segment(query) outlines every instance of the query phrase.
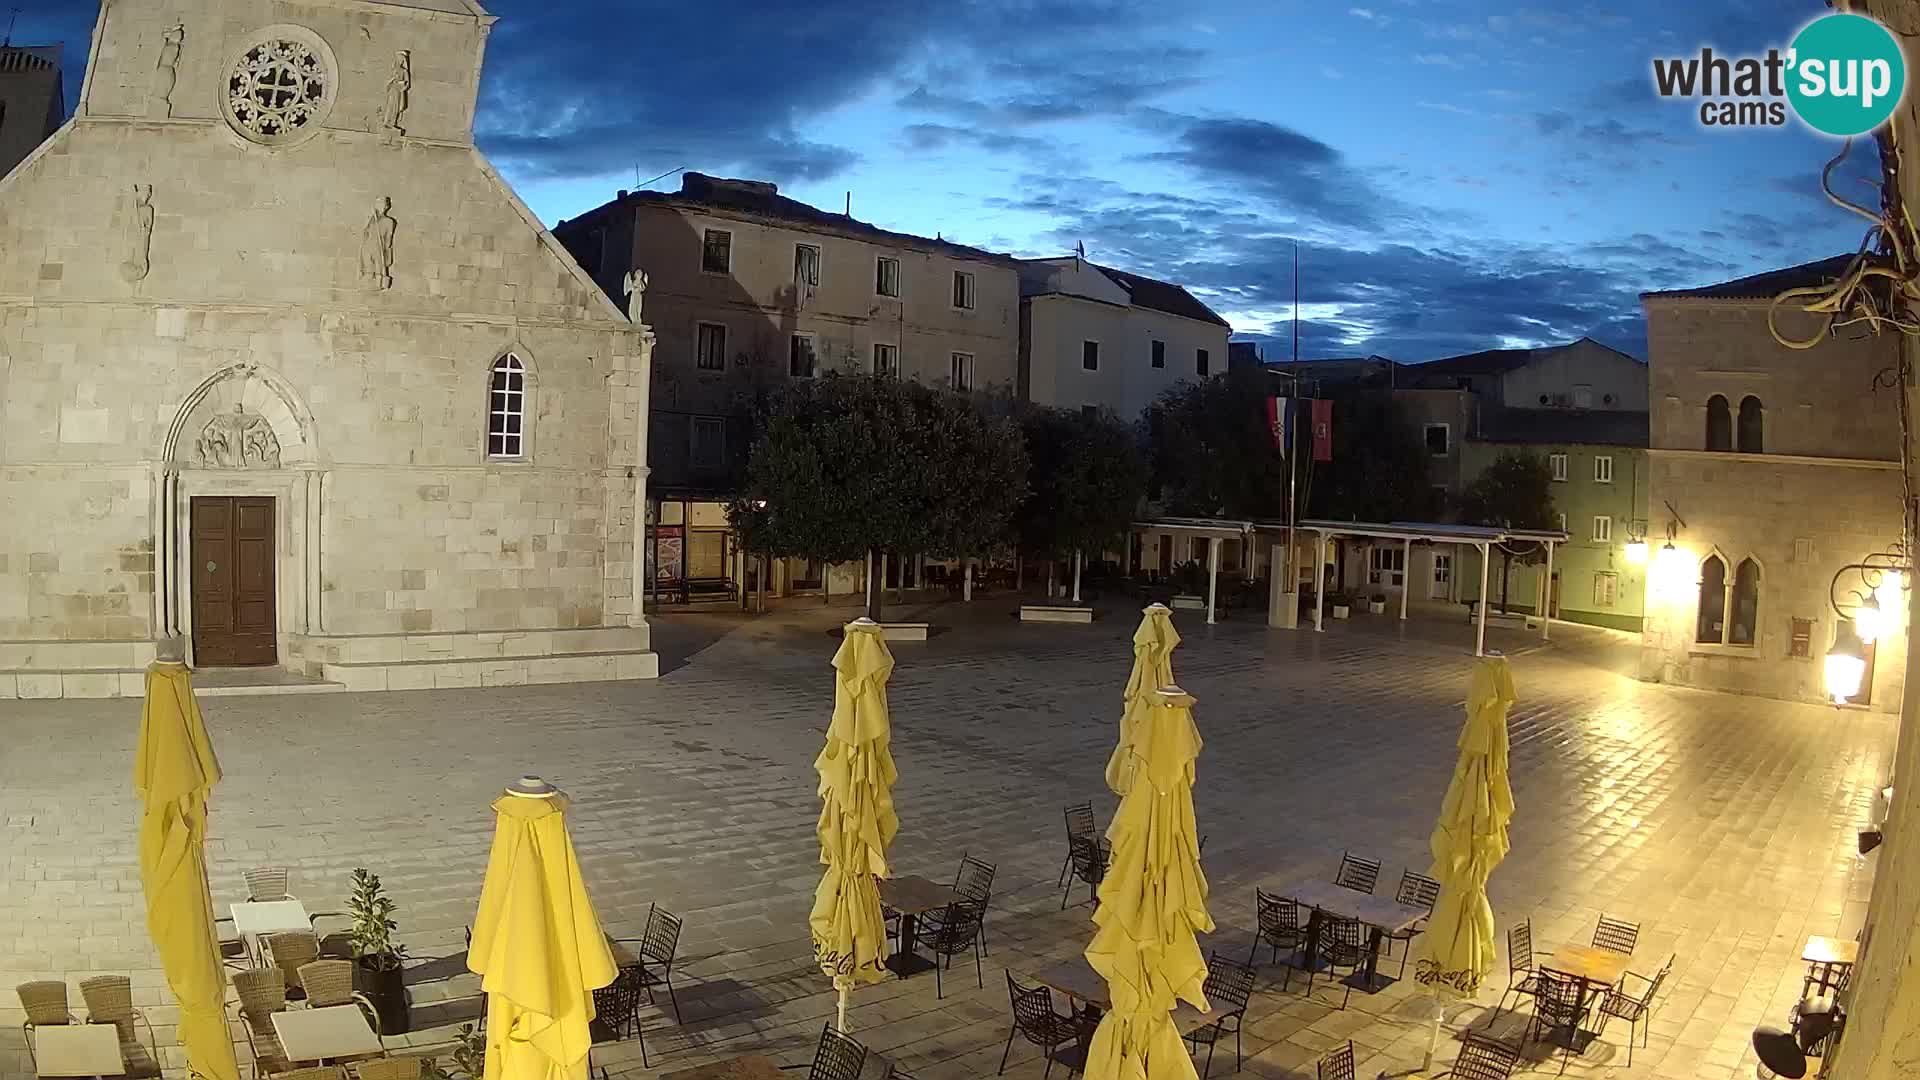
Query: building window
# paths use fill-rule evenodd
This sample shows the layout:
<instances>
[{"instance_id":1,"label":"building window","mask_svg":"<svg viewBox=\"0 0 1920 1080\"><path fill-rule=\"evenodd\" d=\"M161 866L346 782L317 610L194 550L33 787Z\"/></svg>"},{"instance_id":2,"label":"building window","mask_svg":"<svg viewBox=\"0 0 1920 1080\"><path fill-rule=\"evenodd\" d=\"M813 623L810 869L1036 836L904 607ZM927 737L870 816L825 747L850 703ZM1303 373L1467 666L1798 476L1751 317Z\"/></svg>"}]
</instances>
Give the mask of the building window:
<instances>
[{"instance_id":1,"label":"building window","mask_svg":"<svg viewBox=\"0 0 1920 1080\"><path fill-rule=\"evenodd\" d=\"M1742 399L1739 409L1736 436L1736 448L1739 453L1762 453L1763 406L1759 398L1750 395Z\"/></svg>"},{"instance_id":2,"label":"building window","mask_svg":"<svg viewBox=\"0 0 1920 1080\"><path fill-rule=\"evenodd\" d=\"M899 371L897 346L883 343L875 343L873 347L872 372L878 376L897 376Z\"/></svg>"},{"instance_id":3,"label":"building window","mask_svg":"<svg viewBox=\"0 0 1920 1080\"><path fill-rule=\"evenodd\" d=\"M1575 385L1572 391L1572 406L1579 409L1588 409L1592 407L1592 387L1588 385Z\"/></svg>"},{"instance_id":4,"label":"building window","mask_svg":"<svg viewBox=\"0 0 1920 1080\"><path fill-rule=\"evenodd\" d=\"M1599 455L1594 458L1594 469L1593 478L1596 483L1609 484L1613 482L1613 458L1609 455Z\"/></svg>"},{"instance_id":5,"label":"building window","mask_svg":"<svg viewBox=\"0 0 1920 1080\"><path fill-rule=\"evenodd\" d=\"M1614 607L1617 596L1617 574L1612 572L1596 572L1593 577L1593 602L1596 607Z\"/></svg>"},{"instance_id":6,"label":"building window","mask_svg":"<svg viewBox=\"0 0 1920 1080\"><path fill-rule=\"evenodd\" d=\"M1566 513L1562 512L1557 514L1557 527L1560 532L1565 533L1568 531L1568 519Z\"/></svg>"},{"instance_id":7,"label":"building window","mask_svg":"<svg viewBox=\"0 0 1920 1080\"><path fill-rule=\"evenodd\" d=\"M1696 624L1696 643L1720 644L1724 642L1727 583L1726 565L1718 555L1711 555L1702 563L1698 595L1698 608Z\"/></svg>"},{"instance_id":8,"label":"building window","mask_svg":"<svg viewBox=\"0 0 1920 1080\"><path fill-rule=\"evenodd\" d=\"M1099 343L1095 341L1083 341L1082 361L1084 370L1091 371L1097 371L1099 367Z\"/></svg>"},{"instance_id":9,"label":"building window","mask_svg":"<svg viewBox=\"0 0 1920 1080\"><path fill-rule=\"evenodd\" d=\"M526 369L516 355L508 353L497 360L491 371L489 401L488 440L487 446L489 458L518 458L524 456L524 427L526 396Z\"/></svg>"},{"instance_id":10,"label":"building window","mask_svg":"<svg viewBox=\"0 0 1920 1080\"><path fill-rule=\"evenodd\" d=\"M818 288L820 281L821 250L817 245L797 244L795 248L794 271L794 280L796 285L803 288Z\"/></svg>"},{"instance_id":11,"label":"building window","mask_svg":"<svg viewBox=\"0 0 1920 1080\"><path fill-rule=\"evenodd\" d=\"M1554 453L1549 455L1550 474L1553 481L1564 482L1568 480L1568 468L1569 462L1568 455L1564 453Z\"/></svg>"},{"instance_id":12,"label":"building window","mask_svg":"<svg viewBox=\"0 0 1920 1080\"><path fill-rule=\"evenodd\" d=\"M1101 407L1094 404L1086 404L1081 407L1081 416L1085 419L1093 420L1099 418L1101 411ZM1202 541L1196 540L1195 543L1201 543Z\"/></svg>"},{"instance_id":13,"label":"building window","mask_svg":"<svg viewBox=\"0 0 1920 1080\"><path fill-rule=\"evenodd\" d=\"M1611 516L1599 515L1593 518L1592 541L1596 543L1608 543L1611 539Z\"/></svg>"},{"instance_id":14,"label":"building window","mask_svg":"<svg viewBox=\"0 0 1920 1080\"><path fill-rule=\"evenodd\" d=\"M972 389L973 381L974 355L970 353L956 352L951 354L951 387L957 391L967 391Z\"/></svg>"},{"instance_id":15,"label":"building window","mask_svg":"<svg viewBox=\"0 0 1920 1080\"><path fill-rule=\"evenodd\" d=\"M1165 342L1154 339L1151 343L1151 367L1162 370L1165 366L1165 353L1166 347Z\"/></svg>"},{"instance_id":16,"label":"building window","mask_svg":"<svg viewBox=\"0 0 1920 1080\"><path fill-rule=\"evenodd\" d=\"M1404 585L1405 559L1405 551L1403 547L1374 546L1370 549L1369 580L1371 584L1400 587Z\"/></svg>"},{"instance_id":17,"label":"building window","mask_svg":"<svg viewBox=\"0 0 1920 1080\"><path fill-rule=\"evenodd\" d=\"M1707 402L1705 449L1709 451L1730 451L1732 447L1732 432L1731 417L1728 402L1724 396L1715 394Z\"/></svg>"},{"instance_id":18,"label":"building window","mask_svg":"<svg viewBox=\"0 0 1920 1080\"><path fill-rule=\"evenodd\" d=\"M1210 355L1207 349L1202 348L1196 350L1196 374L1200 377L1207 377L1210 373Z\"/></svg>"},{"instance_id":19,"label":"building window","mask_svg":"<svg viewBox=\"0 0 1920 1080\"><path fill-rule=\"evenodd\" d=\"M718 417L695 416L692 422L692 464L695 469L711 470L723 467L725 455L725 419Z\"/></svg>"},{"instance_id":20,"label":"building window","mask_svg":"<svg viewBox=\"0 0 1920 1080\"><path fill-rule=\"evenodd\" d=\"M1727 642L1733 645L1750 646L1755 643L1759 594L1760 568L1755 559L1742 559L1736 570L1731 595L1731 618Z\"/></svg>"},{"instance_id":21,"label":"building window","mask_svg":"<svg viewBox=\"0 0 1920 1080\"><path fill-rule=\"evenodd\" d=\"M701 322L697 326L697 338L696 361L698 370L724 371L726 366L727 328L721 324Z\"/></svg>"},{"instance_id":22,"label":"building window","mask_svg":"<svg viewBox=\"0 0 1920 1080\"><path fill-rule=\"evenodd\" d=\"M1755 643L1759 598L1760 566L1752 557L1741 560L1730 579L1726 563L1718 554L1710 556L1703 562L1699 590L1696 641L1700 643L1750 646Z\"/></svg>"},{"instance_id":23,"label":"building window","mask_svg":"<svg viewBox=\"0 0 1920 1080\"><path fill-rule=\"evenodd\" d=\"M704 235L701 267L703 272L721 274L730 273L731 232L717 229L706 229Z\"/></svg>"},{"instance_id":24,"label":"building window","mask_svg":"<svg viewBox=\"0 0 1920 1080\"><path fill-rule=\"evenodd\" d=\"M1447 423L1425 425L1424 432L1425 444L1430 455L1434 457L1446 457L1450 452L1450 428Z\"/></svg>"},{"instance_id":25,"label":"building window","mask_svg":"<svg viewBox=\"0 0 1920 1080\"><path fill-rule=\"evenodd\" d=\"M881 296L898 298L900 294L900 264L898 258L881 256L876 260L875 293Z\"/></svg>"},{"instance_id":26,"label":"building window","mask_svg":"<svg viewBox=\"0 0 1920 1080\"><path fill-rule=\"evenodd\" d=\"M975 309L974 275L969 272L956 270L953 274L953 304L955 308L967 310Z\"/></svg>"},{"instance_id":27,"label":"building window","mask_svg":"<svg viewBox=\"0 0 1920 1080\"><path fill-rule=\"evenodd\" d=\"M302 140L318 131L333 107L336 85L333 57L325 42L302 28L282 27L283 32L257 42L240 55L222 82L221 97L227 121L241 136L262 145L283 145Z\"/></svg>"},{"instance_id":28,"label":"building window","mask_svg":"<svg viewBox=\"0 0 1920 1080\"><path fill-rule=\"evenodd\" d=\"M812 377L816 373L817 357L814 337L810 334L795 334L791 336L790 353L790 375L794 377Z\"/></svg>"}]
</instances>

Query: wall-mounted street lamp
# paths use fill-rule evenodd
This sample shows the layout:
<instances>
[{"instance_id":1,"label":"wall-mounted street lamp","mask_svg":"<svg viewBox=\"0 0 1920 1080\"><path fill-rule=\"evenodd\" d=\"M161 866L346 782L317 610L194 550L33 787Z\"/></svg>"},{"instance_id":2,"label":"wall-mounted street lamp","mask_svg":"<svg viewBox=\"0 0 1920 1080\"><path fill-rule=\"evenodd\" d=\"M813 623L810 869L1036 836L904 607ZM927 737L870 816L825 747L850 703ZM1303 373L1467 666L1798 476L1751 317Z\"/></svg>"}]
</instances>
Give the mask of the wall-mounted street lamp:
<instances>
[{"instance_id":1,"label":"wall-mounted street lamp","mask_svg":"<svg viewBox=\"0 0 1920 1080\"><path fill-rule=\"evenodd\" d=\"M1843 705L1859 693L1866 667L1864 646L1852 620L1839 622L1834 645L1826 655L1824 662L1825 688L1836 705Z\"/></svg>"},{"instance_id":2,"label":"wall-mounted street lamp","mask_svg":"<svg viewBox=\"0 0 1920 1080\"><path fill-rule=\"evenodd\" d=\"M1628 541L1624 547L1624 554L1629 563L1639 565L1647 562L1649 555L1649 546L1645 538L1636 538Z\"/></svg>"},{"instance_id":3,"label":"wall-mounted street lamp","mask_svg":"<svg viewBox=\"0 0 1920 1080\"><path fill-rule=\"evenodd\" d=\"M1871 554L1859 563L1844 565L1830 582L1829 601L1837 622L1835 642L1824 660L1825 691L1840 706L1859 694L1866 669L1866 647L1900 629L1900 613L1905 607L1904 593L1911 576L1903 546L1893 550ZM1842 587L1851 574L1854 578L1853 587Z\"/></svg>"}]
</instances>

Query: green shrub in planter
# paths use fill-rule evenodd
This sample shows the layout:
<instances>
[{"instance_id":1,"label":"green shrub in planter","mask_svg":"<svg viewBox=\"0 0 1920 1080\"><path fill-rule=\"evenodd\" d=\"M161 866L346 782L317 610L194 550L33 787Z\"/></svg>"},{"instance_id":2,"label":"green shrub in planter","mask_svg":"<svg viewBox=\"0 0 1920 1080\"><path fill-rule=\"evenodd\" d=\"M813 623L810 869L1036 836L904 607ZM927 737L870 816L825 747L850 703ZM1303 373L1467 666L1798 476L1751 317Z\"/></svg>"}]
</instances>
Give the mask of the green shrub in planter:
<instances>
[{"instance_id":1,"label":"green shrub in planter","mask_svg":"<svg viewBox=\"0 0 1920 1080\"><path fill-rule=\"evenodd\" d=\"M485 1038L472 1022L460 1025L446 1065L442 1065L438 1058L426 1058L422 1064L422 1080L483 1080L485 1064Z\"/></svg>"},{"instance_id":2,"label":"green shrub in planter","mask_svg":"<svg viewBox=\"0 0 1920 1080\"><path fill-rule=\"evenodd\" d=\"M406 1033L410 1028L410 1009L404 982L403 967L405 948L391 939L397 925L392 917L397 905L384 893L380 879L365 868L357 868L352 875L353 890L348 902L348 912L352 920L350 936L355 964L355 985L371 1001L380 1020L382 1036Z\"/></svg>"}]
</instances>

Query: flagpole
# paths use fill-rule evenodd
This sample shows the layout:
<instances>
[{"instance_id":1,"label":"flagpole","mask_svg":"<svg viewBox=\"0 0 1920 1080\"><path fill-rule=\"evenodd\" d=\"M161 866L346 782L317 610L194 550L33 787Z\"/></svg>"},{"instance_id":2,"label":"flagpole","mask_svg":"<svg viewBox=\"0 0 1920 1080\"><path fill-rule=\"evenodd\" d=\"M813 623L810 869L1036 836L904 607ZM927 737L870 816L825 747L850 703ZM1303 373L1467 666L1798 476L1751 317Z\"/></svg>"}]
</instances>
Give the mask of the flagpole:
<instances>
[{"instance_id":1,"label":"flagpole","mask_svg":"<svg viewBox=\"0 0 1920 1080\"><path fill-rule=\"evenodd\" d=\"M1297 443L1291 422L1288 426L1287 469L1287 557L1286 562L1288 577L1284 591L1291 596L1297 585L1297 572L1294 565L1296 536L1295 531L1297 515L1295 469ZM1294 381L1288 404L1290 420L1297 407L1292 398L1297 398L1299 385L1299 271L1298 244L1297 239L1294 244L1294 284L1293 343Z\"/></svg>"}]
</instances>

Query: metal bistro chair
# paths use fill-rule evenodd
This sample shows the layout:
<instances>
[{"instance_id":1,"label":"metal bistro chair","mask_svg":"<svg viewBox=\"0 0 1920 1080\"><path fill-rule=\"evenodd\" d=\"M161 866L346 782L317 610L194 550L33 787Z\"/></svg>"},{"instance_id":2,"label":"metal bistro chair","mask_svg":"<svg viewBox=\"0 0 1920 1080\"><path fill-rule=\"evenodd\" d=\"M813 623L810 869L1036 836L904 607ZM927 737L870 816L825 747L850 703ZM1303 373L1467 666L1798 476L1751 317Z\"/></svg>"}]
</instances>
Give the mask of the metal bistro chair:
<instances>
[{"instance_id":1,"label":"metal bistro chair","mask_svg":"<svg viewBox=\"0 0 1920 1080\"><path fill-rule=\"evenodd\" d=\"M997 869L995 865L972 857L964 853L952 887L954 896L958 899L978 904L981 908L981 947L983 955L988 952L985 944L984 925L985 912L990 903L993 883Z\"/></svg>"},{"instance_id":2,"label":"metal bistro chair","mask_svg":"<svg viewBox=\"0 0 1920 1080\"><path fill-rule=\"evenodd\" d=\"M1534 996L1534 1012L1527 1029L1526 1040L1549 1037L1553 1032L1565 1032L1567 1040L1563 1048L1561 1073L1564 1073L1590 1008L1585 981L1571 975L1543 967L1538 973L1538 987Z\"/></svg>"},{"instance_id":3,"label":"metal bistro chair","mask_svg":"<svg viewBox=\"0 0 1920 1080\"><path fill-rule=\"evenodd\" d=\"M1505 1008L1508 997L1532 996L1538 992L1539 980L1535 966L1531 941L1530 919L1522 921L1509 929L1508 938L1509 984L1489 1018L1489 1028Z\"/></svg>"},{"instance_id":4,"label":"metal bistro chair","mask_svg":"<svg viewBox=\"0 0 1920 1080\"><path fill-rule=\"evenodd\" d=\"M1368 894L1373 894L1381 868L1381 862L1354 856L1349 852L1344 851L1333 884Z\"/></svg>"},{"instance_id":5,"label":"metal bistro chair","mask_svg":"<svg viewBox=\"0 0 1920 1080\"><path fill-rule=\"evenodd\" d=\"M784 1066L783 1070L808 1068L806 1080L860 1080L869 1053L863 1045L849 1037L834 1031L830 1023L823 1026L822 1034L810 1066Z\"/></svg>"},{"instance_id":6,"label":"metal bistro chair","mask_svg":"<svg viewBox=\"0 0 1920 1080\"><path fill-rule=\"evenodd\" d=\"M1006 974L1013 1024L997 1075L1004 1075L1014 1038L1019 1037L1042 1049L1047 1062L1042 1078L1049 1077L1054 1054L1058 1047L1074 1042L1080 1034L1080 1020L1076 1015L1058 1013L1054 1010L1051 992L1045 986L1026 987L1017 981L1010 971ZM1069 1063L1069 1075L1076 1071L1076 1067Z\"/></svg>"},{"instance_id":7,"label":"metal bistro chair","mask_svg":"<svg viewBox=\"0 0 1920 1080\"><path fill-rule=\"evenodd\" d=\"M1592 941L1594 947L1628 955L1632 954L1637 943L1639 928L1638 924L1612 918L1603 914L1599 918Z\"/></svg>"},{"instance_id":8,"label":"metal bistro chair","mask_svg":"<svg viewBox=\"0 0 1920 1080\"><path fill-rule=\"evenodd\" d=\"M1651 980L1630 971L1623 976L1621 985L1609 990L1599 1005L1601 1034L1613 1018L1626 1020L1630 1024L1627 1046L1627 1066L1631 1068L1634 1037L1639 1032L1643 1048L1650 1033L1650 1022L1655 1000L1672 968L1674 960L1671 956ZM1627 992L1626 985L1628 979L1639 981L1644 986L1638 995ZM1638 1031L1644 1021L1648 1029L1644 1032Z\"/></svg>"},{"instance_id":9,"label":"metal bistro chair","mask_svg":"<svg viewBox=\"0 0 1920 1080\"><path fill-rule=\"evenodd\" d=\"M1083 803L1066 807L1064 813L1068 851L1058 878L1057 887L1065 886L1072 870L1076 841L1091 840L1097 836L1098 828L1091 800Z\"/></svg>"},{"instance_id":10,"label":"metal bistro chair","mask_svg":"<svg viewBox=\"0 0 1920 1080\"><path fill-rule=\"evenodd\" d=\"M1506 1043L1483 1035L1469 1033L1464 1036L1461 1048L1451 1069L1436 1077L1452 1077L1456 1080L1509 1080L1520 1061L1520 1051Z\"/></svg>"},{"instance_id":11,"label":"metal bistro chair","mask_svg":"<svg viewBox=\"0 0 1920 1080\"><path fill-rule=\"evenodd\" d=\"M980 949L981 924L984 908L971 902L958 900L950 903L924 931L916 934L917 939L925 942L934 954L937 1000L943 998L942 968L950 968L953 957L972 951L976 961L976 981L980 988L984 987Z\"/></svg>"},{"instance_id":12,"label":"metal bistro chair","mask_svg":"<svg viewBox=\"0 0 1920 1080\"><path fill-rule=\"evenodd\" d=\"M116 1029L129 1076L157 1076L161 1073L156 1032L144 1014L133 1006L130 980L127 976L103 975L84 980L78 985L92 1023L111 1023ZM143 1046L138 1035L138 1026L146 1027L148 1042Z\"/></svg>"},{"instance_id":13,"label":"metal bistro chair","mask_svg":"<svg viewBox=\"0 0 1920 1080\"><path fill-rule=\"evenodd\" d=\"M1104 839L1087 838L1073 841L1071 865L1075 879L1088 884L1091 902L1098 907L1098 891L1111 861L1111 847ZM1066 910L1074 883L1069 881L1063 893L1060 910Z\"/></svg>"},{"instance_id":14,"label":"metal bistro chair","mask_svg":"<svg viewBox=\"0 0 1920 1080\"><path fill-rule=\"evenodd\" d=\"M1273 963L1278 963L1281 948L1289 949L1288 970L1283 990L1289 982L1293 967L1292 952L1302 947L1306 939L1305 927L1301 923L1299 906L1293 899L1268 894L1256 887L1257 932L1247 963L1251 966L1262 943L1271 946Z\"/></svg>"},{"instance_id":15,"label":"metal bistro chair","mask_svg":"<svg viewBox=\"0 0 1920 1080\"><path fill-rule=\"evenodd\" d=\"M654 1002L654 987L662 986L668 991L676 1022L683 1023L671 978L672 968L683 923L681 919L654 904L650 906L645 932L640 939L622 939L620 943L636 945L640 964L636 970L639 984L646 993L650 1005Z\"/></svg>"},{"instance_id":16,"label":"metal bistro chair","mask_svg":"<svg viewBox=\"0 0 1920 1080\"><path fill-rule=\"evenodd\" d=\"M1425 908L1431 918L1433 906L1437 901L1441 887L1438 881L1428 876L1407 870L1403 874L1396 897L1396 902L1408 906ZM1400 971L1400 977L1404 977L1406 965L1410 956L1412 939L1425 930L1425 919L1411 927L1385 934L1383 940L1390 956L1394 942L1403 944Z\"/></svg>"},{"instance_id":17,"label":"metal bistro chair","mask_svg":"<svg viewBox=\"0 0 1920 1080\"><path fill-rule=\"evenodd\" d=\"M1207 1060L1201 1074L1203 1080L1210 1074L1212 1056L1218 1041L1229 1033L1234 1034L1236 1042L1236 1072L1241 1068L1243 1061L1241 1041L1241 1031L1256 976L1252 968L1216 954L1209 955L1209 974L1203 986L1203 993L1217 1018L1212 1024L1189 1033L1185 1038L1196 1050L1202 1042L1208 1047Z\"/></svg>"},{"instance_id":18,"label":"metal bistro chair","mask_svg":"<svg viewBox=\"0 0 1920 1080\"><path fill-rule=\"evenodd\" d=\"M640 1003L647 990L639 977L639 967L629 967L619 971L611 985L592 991L596 1018L612 1031L616 1039L625 1038L629 1032L640 1044L643 1068L650 1067L639 1011Z\"/></svg>"},{"instance_id":19,"label":"metal bistro chair","mask_svg":"<svg viewBox=\"0 0 1920 1080\"><path fill-rule=\"evenodd\" d=\"M1350 1039L1345 1045L1322 1057L1316 1065L1317 1080L1356 1080L1354 1046Z\"/></svg>"},{"instance_id":20,"label":"metal bistro chair","mask_svg":"<svg viewBox=\"0 0 1920 1080\"><path fill-rule=\"evenodd\" d=\"M1327 962L1330 978L1337 976L1338 968L1345 967L1356 973L1363 964L1367 953L1365 929L1358 920L1339 916L1321 909L1315 916L1318 921L1317 951L1319 958ZM1311 997L1316 965L1310 961L1307 994ZM1341 1007L1344 1011L1350 999L1353 984L1348 979Z\"/></svg>"}]
</instances>

